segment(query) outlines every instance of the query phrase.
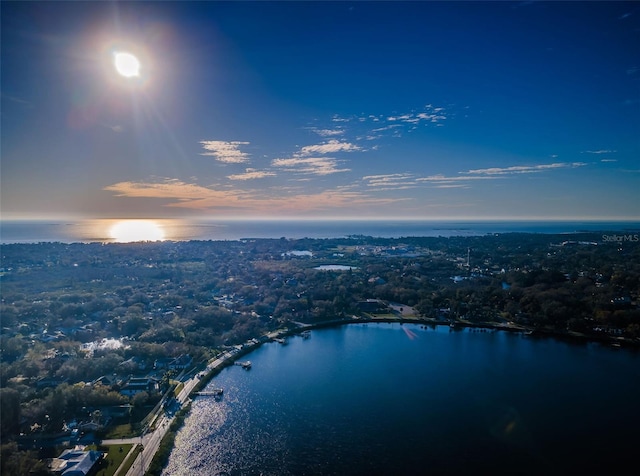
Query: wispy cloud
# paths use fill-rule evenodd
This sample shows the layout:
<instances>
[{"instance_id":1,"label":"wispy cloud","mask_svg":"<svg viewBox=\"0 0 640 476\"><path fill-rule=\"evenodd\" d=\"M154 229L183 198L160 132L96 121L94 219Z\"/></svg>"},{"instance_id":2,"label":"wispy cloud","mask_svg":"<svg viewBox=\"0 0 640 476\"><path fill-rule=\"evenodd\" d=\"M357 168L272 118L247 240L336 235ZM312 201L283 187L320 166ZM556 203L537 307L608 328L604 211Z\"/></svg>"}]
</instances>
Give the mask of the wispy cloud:
<instances>
[{"instance_id":1,"label":"wispy cloud","mask_svg":"<svg viewBox=\"0 0 640 476\"><path fill-rule=\"evenodd\" d=\"M20 98L20 97L8 95L4 93L0 93L0 97L7 99L12 102L19 104L26 107L27 108L33 108L34 104L30 101Z\"/></svg>"},{"instance_id":2,"label":"wispy cloud","mask_svg":"<svg viewBox=\"0 0 640 476\"><path fill-rule=\"evenodd\" d=\"M295 157L293 158L288 158L274 159L271 164L274 167L282 168L284 171L302 174L325 175L342 172L347 172L351 170L347 168L338 169L338 160L334 158L324 157L317 158L311 157Z\"/></svg>"},{"instance_id":3,"label":"wispy cloud","mask_svg":"<svg viewBox=\"0 0 640 476\"><path fill-rule=\"evenodd\" d=\"M511 176L517 176L523 174L541 173L545 171L560 169L569 169L589 165L581 162L564 162L558 163L531 165L523 166L495 167L480 169L473 169L461 172L457 175L448 176L440 174L416 178L415 182L429 184L436 188L469 188L472 182L491 180L506 179Z\"/></svg>"},{"instance_id":4,"label":"wispy cloud","mask_svg":"<svg viewBox=\"0 0 640 476\"><path fill-rule=\"evenodd\" d=\"M590 150L584 151L584 153L595 154L604 154L615 153L618 151L614 150L608 150L605 149L601 150Z\"/></svg>"},{"instance_id":5,"label":"wispy cloud","mask_svg":"<svg viewBox=\"0 0 640 476\"><path fill-rule=\"evenodd\" d=\"M240 151L240 146L246 145L250 142L232 141L200 141L200 143L207 152L200 154L206 156L213 156L219 161L225 163L243 163L249 161L249 156L247 153Z\"/></svg>"},{"instance_id":6,"label":"wispy cloud","mask_svg":"<svg viewBox=\"0 0 640 476\"><path fill-rule=\"evenodd\" d=\"M420 112L414 112L398 115L390 116L386 119L391 122L399 122L411 124L418 124L422 122L435 123L439 123L447 119L444 108L440 107L435 107L429 104L425 106L424 111Z\"/></svg>"},{"instance_id":7,"label":"wispy cloud","mask_svg":"<svg viewBox=\"0 0 640 476\"><path fill-rule=\"evenodd\" d=\"M420 177L415 180L421 182L453 183L454 182L466 181L489 180L499 178L495 176L481 176L465 175L447 176L440 174L424 177Z\"/></svg>"},{"instance_id":8,"label":"wispy cloud","mask_svg":"<svg viewBox=\"0 0 640 476\"><path fill-rule=\"evenodd\" d=\"M377 128L371 130L371 132L382 132L388 130L395 129L393 128L403 127L399 124L392 124Z\"/></svg>"},{"instance_id":9,"label":"wispy cloud","mask_svg":"<svg viewBox=\"0 0 640 476\"><path fill-rule=\"evenodd\" d=\"M316 154L325 154L341 152L350 152L363 150L355 144L347 142L342 142L334 139L322 144L313 145L302 147L297 155L304 156L308 156Z\"/></svg>"},{"instance_id":10,"label":"wispy cloud","mask_svg":"<svg viewBox=\"0 0 640 476\"><path fill-rule=\"evenodd\" d=\"M518 166L502 167L504 168L497 167L482 169L476 169L463 172L463 174L476 175L490 175L488 176L521 174L530 173L537 173L552 169L573 168L581 167L587 165L586 163L578 162L568 163L564 162L562 163L543 164L528 166Z\"/></svg>"},{"instance_id":11,"label":"wispy cloud","mask_svg":"<svg viewBox=\"0 0 640 476\"><path fill-rule=\"evenodd\" d=\"M335 138L328 143L304 147L296 156L307 156L326 153L347 152L362 150L358 144L362 141L369 143L385 137L401 138L407 133L411 133L425 127L439 127L444 125L445 121L454 116L454 113L445 108L431 104L427 104L421 107L404 111L396 111L392 113L378 114L365 113L349 115L331 115L330 122L320 126L315 126L308 128L320 136L330 139ZM365 150L371 150L371 146L367 146ZM341 149L338 144L343 144ZM350 148L345 144L351 144ZM340 136L340 141L336 140ZM347 141L352 138L352 142Z\"/></svg>"},{"instance_id":12,"label":"wispy cloud","mask_svg":"<svg viewBox=\"0 0 640 476\"><path fill-rule=\"evenodd\" d=\"M312 131L322 137L329 137L342 135L346 132L342 129L322 129L312 128Z\"/></svg>"},{"instance_id":13,"label":"wispy cloud","mask_svg":"<svg viewBox=\"0 0 640 476\"><path fill-rule=\"evenodd\" d=\"M498 176L487 176L481 175L477 176L471 175L467 175L447 176L439 174L425 177L420 177L416 179L416 182L430 185L434 188L446 189L449 188L469 188L471 182L483 180L493 180L503 178Z\"/></svg>"},{"instance_id":14,"label":"wispy cloud","mask_svg":"<svg viewBox=\"0 0 640 476\"><path fill-rule=\"evenodd\" d=\"M336 114L332 116L332 122L346 123L351 121L351 118L342 117Z\"/></svg>"},{"instance_id":15,"label":"wispy cloud","mask_svg":"<svg viewBox=\"0 0 640 476\"><path fill-rule=\"evenodd\" d=\"M396 112L392 114L378 115L369 114L355 115L346 117L337 115L332 116L331 121L335 123L364 123L374 123L378 124L393 123L410 124L415 125L421 123L439 124L446 120L451 114L443 107L438 107L431 104L424 105L426 106L405 112Z\"/></svg>"},{"instance_id":16,"label":"wispy cloud","mask_svg":"<svg viewBox=\"0 0 640 476\"><path fill-rule=\"evenodd\" d=\"M258 179L277 175L273 172L267 171L261 171L251 168L247 168L245 172L238 174L233 174L226 177L232 180L239 180L241 181Z\"/></svg>"},{"instance_id":17,"label":"wispy cloud","mask_svg":"<svg viewBox=\"0 0 640 476\"><path fill-rule=\"evenodd\" d=\"M435 188L444 189L465 188L469 188L468 184L464 183L439 183L434 186Z\"/></svg>"},{"instance_id":18,"label":"wispy cloud","mask_svg":"<svg viewBox=\"0 0 640 476\"><path fill-rule=\"evenodd\" d=\"M198 209L235 206L239 206L243 194L237 191L223 190L218 190L191 183L186 183L177 179L163 179L155 182L121 182L105 187L104 190L114 192L117 197L163 199L169 201L165 206L172 207L180 207Z\"/></svg>"},{"instance_id":19,"label":"wispy cloud","mask_svg":"<svg viewBox=\"0 0 640 476\"><path fill-rule=\"evenodd\" d=\"M364 176L362 179L368 187L374 187L378 191L397 190L414 188L417 184L417 183L413 174L405 173L396 173L394 174L387 174Z\"/></svg>"},{"instance_id":20,"label":"wispy cloud","mask_svg":"<svg viewBox=\"0 0 640 476\"><path fill-rule=\"evenodd\" d=\"M165 198L185 200L199 199L214 196L219 193L221 197L228 192L221 191L217 192L209 188L190 183L186 183L180 180L167 178L154 182L137 182L127 181L118 183L104 187L104 190L115 192L116 196L125 197L148 198Z\"/></svg>"},{"instance_id":21,"label":"wispy cloud","mask_svg":"<svg viewBox=\"0 0 640 476\"><path fill-rule=\"evenodd\" d=\"M231 213L238 210L250 210L255 213L271 213L275 211L286 214L297 214L311 212L340 210L363 206L381 206L397 202L404 199L373 197L364 193L352 190L348 187L338 187L315 193L306 193L299 188L274 190L273 196L263 191L218 190L174 179L165 179L155 182L121 182L103 188L114 193L119 197L138 198L151 198L173 200L165 206L201 210L214 210Z\"/></svg>"}]
</instances>

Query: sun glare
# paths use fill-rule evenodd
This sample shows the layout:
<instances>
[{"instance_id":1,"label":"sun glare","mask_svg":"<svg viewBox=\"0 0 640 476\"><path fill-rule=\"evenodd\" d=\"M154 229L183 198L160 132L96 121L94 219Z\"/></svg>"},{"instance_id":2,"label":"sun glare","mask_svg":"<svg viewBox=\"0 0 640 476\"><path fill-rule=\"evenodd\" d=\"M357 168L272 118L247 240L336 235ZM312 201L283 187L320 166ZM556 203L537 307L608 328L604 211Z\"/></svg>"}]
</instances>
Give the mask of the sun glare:
<instances>
[{"instance_id":1,"label":"sun glare","mask_svg":"<svg viewBox=\"0 0 640 476\"><path fill-rule=\"evenodd\" d=\"M165 233L162 227L156 222L149 220L123 220L112 226L110 230L110 235L113 240L120 243L147 241L159 241L165 239Z\"/></svg>"},{"instance_id":2,"label":"sun glare","mask_svg":"<svg viewBox=\"0 0 640 476\"><path fill-rule=\"evenodd\" d=\"M118 52L114 54L114 65L118 73L122 76L127 78L136 77L140 76L140 63L137 57L127 52Z\"/></svg>"}]
</instances>

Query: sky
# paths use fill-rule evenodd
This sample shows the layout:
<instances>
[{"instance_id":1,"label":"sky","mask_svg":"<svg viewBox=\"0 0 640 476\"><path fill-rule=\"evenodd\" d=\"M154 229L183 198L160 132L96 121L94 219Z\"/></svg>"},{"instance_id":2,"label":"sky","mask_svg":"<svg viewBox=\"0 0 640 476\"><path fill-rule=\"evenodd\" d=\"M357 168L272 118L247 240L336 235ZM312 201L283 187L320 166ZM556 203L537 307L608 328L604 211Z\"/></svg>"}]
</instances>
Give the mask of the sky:
<instances>
[{"instance_id":1,"label":"sky","mask_svg":"<svg viewBox=\"0 0 640 476\"><path fill-rule=\"evenodd\" d=\"M0 209L3 218L124 218L373 219L640 219L640 2L365 2L54 2L1 2L1 166ZM139 75L127 79L114 68L115 52L129 52L140 60Z\"/></svg>"}]
</instances>

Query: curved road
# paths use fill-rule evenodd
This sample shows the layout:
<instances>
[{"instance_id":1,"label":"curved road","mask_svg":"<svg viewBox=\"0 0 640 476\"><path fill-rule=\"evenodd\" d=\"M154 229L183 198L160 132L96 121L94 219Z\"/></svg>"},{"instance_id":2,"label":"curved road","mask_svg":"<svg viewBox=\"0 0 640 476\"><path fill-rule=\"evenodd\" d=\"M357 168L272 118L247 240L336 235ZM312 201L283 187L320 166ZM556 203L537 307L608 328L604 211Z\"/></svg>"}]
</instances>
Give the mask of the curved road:
<instances>
[{"instance_id":1,"label":"curved road","mask_svg":"<svg viewBox=\"0 0 640 476\"><path fill-rule=\"evenodd\" d=\"M159 447L160 443L168 431L174 417L173 415L168 415L161 409L157 417L155 424L155 431L144 432L142 436L125 439L119 439L103 440L101 444L108 445L131 444L142 444L143 448L126 474L126 476L135 476L144 475L148 469L155 454ZM200 380L199 376L195 376L184 382L184 386L176 399L179 403L181 407L190 399L189 396ZM221 366L225 361L233 356L234 352L225 352L213 361L209 363L203 372L210 372Z\"/></svg>"},{"instance_id":2,"label":"curved road","mask_svg":"<svg viewBox=\"0 0 640 476\"><path fill-rule=\"evenodd\" d=\"M102 444L106 445L129 444L142 444L143 448L126 474L126 476L137 476L144 475L148 469L154 456L157 451L162 440L168 431L171 424L174 418L173 414L169 415L165 413L160 404L160 409L156 418L155 426L155 430L148 432L144 431L142 436L126 439L121 439L103 440ZM207 374L221 367L228 359L232 358L236 355L237 351L228 351L223 353L207 365L206 369L195 376L184 382L184 387L176 398L182 408L190 399L190 395L195 387L200 381L200 375ZM280 331L274 331L265 336L271 340L280 335ZM251 346L256 347L260 345L258 343ZM119 474L119 469L115 474Z\"/></svg>"}]
</instances>

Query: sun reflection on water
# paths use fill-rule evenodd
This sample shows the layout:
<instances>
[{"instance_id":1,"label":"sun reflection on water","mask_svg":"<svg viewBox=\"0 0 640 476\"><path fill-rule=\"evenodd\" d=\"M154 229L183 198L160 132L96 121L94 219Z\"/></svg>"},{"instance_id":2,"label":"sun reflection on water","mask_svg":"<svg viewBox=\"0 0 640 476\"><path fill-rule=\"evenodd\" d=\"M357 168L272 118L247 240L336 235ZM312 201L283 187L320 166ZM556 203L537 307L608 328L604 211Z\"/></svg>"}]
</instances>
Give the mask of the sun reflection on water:
<instances>
[{"instance_id":1,"label":"sun reflection on water","mask_svg":"<svg viewBox=\"0 0 640 476\"><path fill-rule=\"evenodd\" d=\"M120 243L148 241L161 241L166 238L164 229L159 223L153 220L119 220L109 228L109 237L114 241Z\"/></svg>"}]
</instances>

